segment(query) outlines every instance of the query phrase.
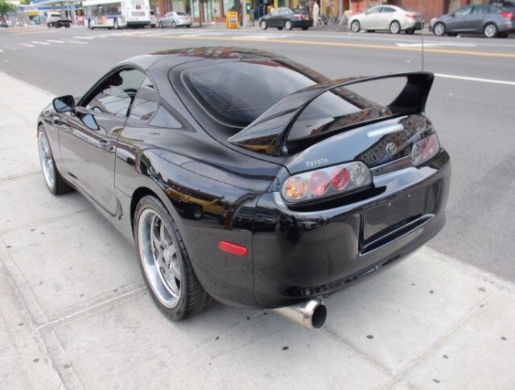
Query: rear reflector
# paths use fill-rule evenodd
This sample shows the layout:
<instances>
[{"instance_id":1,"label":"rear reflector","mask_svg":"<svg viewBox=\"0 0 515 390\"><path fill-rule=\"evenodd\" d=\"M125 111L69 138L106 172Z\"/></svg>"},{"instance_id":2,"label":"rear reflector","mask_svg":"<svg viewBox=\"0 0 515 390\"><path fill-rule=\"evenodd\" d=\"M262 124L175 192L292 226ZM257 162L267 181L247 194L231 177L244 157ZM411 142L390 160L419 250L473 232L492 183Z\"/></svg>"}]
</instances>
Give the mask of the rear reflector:
<instances>
[{"instance_id":1,"label":"rear reflector","mask_svg":"<svg viewBox=\"0 0 515 390\"><path fill-rule=\"evenodd\" d=\"M224 252L238 256L247 256L248 252L247 248L244 247L236 244L224 241L223 241L219 243L219 249L223 251Z\"/></svg>"}]
</instances>

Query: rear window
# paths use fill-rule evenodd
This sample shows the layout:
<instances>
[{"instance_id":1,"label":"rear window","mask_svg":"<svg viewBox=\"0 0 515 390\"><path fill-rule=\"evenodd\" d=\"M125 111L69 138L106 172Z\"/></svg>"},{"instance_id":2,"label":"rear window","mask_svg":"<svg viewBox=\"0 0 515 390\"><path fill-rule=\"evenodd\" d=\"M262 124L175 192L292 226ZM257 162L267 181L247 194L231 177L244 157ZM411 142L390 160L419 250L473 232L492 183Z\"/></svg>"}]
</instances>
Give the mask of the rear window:
<instances>
[{"instance_id":1,"label":"rear window","mask_svg":"<svg viewBox=\"0 0 515 390\"><path fill-rule=\"evenodd\" d=\"M377 105L365 99L347 88L340 88L323 94L317 98L303 111L290 130L288 137L288 141L296 141L313 137L336 130L391 115L391 112L386 108Z\"/></svg>"},{"instance_id":2,"label":"rear window","mask_svg":"<svg viewBox=\"0 0 515 390\"><path fill-rule=\"evenodd\" d=\"M213 64L187 72L184 76L184 80L193 94L205 109L217 119L229 125L245 127L256 119L269 108L285 97L296 91L315 84L313 80L298 72L271 60L266 61L246 62L226 62Z\"/></svg>"}]
</instances>

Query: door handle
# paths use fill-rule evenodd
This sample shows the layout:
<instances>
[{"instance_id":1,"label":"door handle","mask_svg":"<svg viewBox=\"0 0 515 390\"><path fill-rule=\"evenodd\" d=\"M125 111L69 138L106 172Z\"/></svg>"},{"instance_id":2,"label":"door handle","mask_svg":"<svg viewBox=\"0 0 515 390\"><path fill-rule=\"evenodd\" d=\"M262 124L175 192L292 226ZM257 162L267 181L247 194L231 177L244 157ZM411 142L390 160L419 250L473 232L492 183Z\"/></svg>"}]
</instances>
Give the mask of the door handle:
<instances>
[{"instance_id":1,"label":"door handle","mask_svg":"<svg viewBox=\"0 0 515 390\"><path fill-rule=\"evenodd\" d=\"M106 150L110 152L112 152L114 149L114 147L110 141L104 140L100 140L99 142L102 149Z\"/></svg>"}]
</instances>

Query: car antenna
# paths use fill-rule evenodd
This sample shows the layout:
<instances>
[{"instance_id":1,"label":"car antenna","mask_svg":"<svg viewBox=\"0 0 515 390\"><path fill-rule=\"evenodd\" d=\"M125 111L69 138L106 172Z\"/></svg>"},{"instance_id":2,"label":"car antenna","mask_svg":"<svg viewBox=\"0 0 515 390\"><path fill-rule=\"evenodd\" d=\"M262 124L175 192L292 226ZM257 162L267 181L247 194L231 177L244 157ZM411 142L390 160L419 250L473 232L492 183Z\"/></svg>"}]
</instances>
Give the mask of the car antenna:
<instances>
[{"instance_id":1,"label":"car antenna","mask_svg":"<svg viewBox=\"0 0 515 390\"><path fill-rule=\"evenodd\" d=\"M424 61L425 59L424 54L425 56L424 49L424 19L422 11L422 0L419 0L419 10L420 16L422 19L421 38L421 70L424 71Z\"/></svg>"}]
</instances>

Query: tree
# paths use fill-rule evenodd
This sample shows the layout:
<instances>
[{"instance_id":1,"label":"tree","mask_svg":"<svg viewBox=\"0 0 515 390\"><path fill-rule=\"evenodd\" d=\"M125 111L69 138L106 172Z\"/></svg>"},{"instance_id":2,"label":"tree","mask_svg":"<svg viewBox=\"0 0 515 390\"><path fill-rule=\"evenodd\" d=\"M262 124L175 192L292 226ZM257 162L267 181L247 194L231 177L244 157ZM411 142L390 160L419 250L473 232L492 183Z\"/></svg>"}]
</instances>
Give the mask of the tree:
<instances>
[{"instance_id":1,"label":"tree","mask_svg":"<svg viewBox=\"0 0 515 390\"><path fill-rule=\"evenodd\" d=\"M5 18L7 13L14 12L16 11L16 6L4 0L0 0L0 16L4 17Z\"/></svg>"}]
</instances>

